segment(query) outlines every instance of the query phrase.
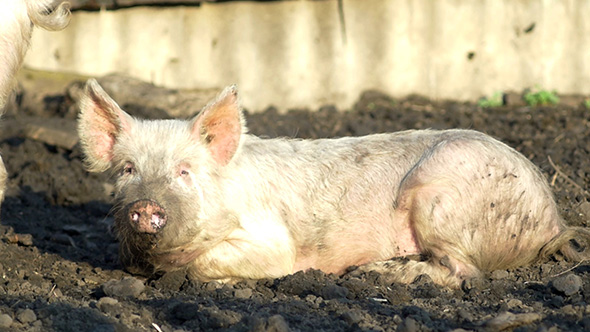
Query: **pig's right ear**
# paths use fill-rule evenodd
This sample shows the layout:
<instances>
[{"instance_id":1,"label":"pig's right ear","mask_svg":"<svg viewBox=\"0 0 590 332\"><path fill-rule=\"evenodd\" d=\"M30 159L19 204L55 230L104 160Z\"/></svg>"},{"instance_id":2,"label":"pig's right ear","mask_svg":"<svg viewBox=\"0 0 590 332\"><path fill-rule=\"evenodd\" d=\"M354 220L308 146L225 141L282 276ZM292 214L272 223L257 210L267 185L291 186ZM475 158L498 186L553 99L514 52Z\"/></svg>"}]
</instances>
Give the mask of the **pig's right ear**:
<instances>
[{"instance_id":1,"label":"pig's right ear","mask_svg":"<svg viewBox=\"0 0 590 332\"><path fill-rule=\"evenodd\" d=\"M113 156L113 148L117 138L122 132L130 130L133 119L119 107L115 101L107 95L107 94L93 78L87 82L79 102L80 112L78 123L78 132L82 149L85 155L89 170L99 172L107 170L110 167Z\"/></svg>"},{"instance_id":2,"label":"pig's right ear","mask_svg":"<svg viewBox=\"0 0 590 332\"><path fill-rule=\"evenodd\" d=\"M240 145L242 134L245 130L245 123L240 105L236 86L232 85L224 89L217 99L205 107L195 118L192 122L191 134L193 138L205 145L209 153L217 164L221 166L227 165L235 155Z\"/></svg>"}]
</instances>

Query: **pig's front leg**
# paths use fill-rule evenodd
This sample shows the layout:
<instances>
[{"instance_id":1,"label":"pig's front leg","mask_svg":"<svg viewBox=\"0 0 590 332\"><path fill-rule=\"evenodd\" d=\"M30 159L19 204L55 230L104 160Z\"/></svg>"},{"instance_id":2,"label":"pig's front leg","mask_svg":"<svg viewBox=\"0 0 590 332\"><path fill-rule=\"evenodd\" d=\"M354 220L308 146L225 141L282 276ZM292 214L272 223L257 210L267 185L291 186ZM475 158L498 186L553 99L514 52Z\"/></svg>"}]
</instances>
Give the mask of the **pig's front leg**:
<instances>
[{"instance_id":1,"label":"pig's front leg","mask_svg":"<svg viewBox=\"0 0 590 332\"><path fill-rule=\"evenodd\" d=\"M296 253L293 241L288 230L284 225L274 222L273 219L265 218L266 219L241 220L239 226L232 230L227 237L213 246L204 253L195 259L189 267L189 274L196 279L206 281L212 280L229 281L243 279L250 279L273 278L283 276L293 272L293 268L295 261Z\"/></svg>"},{"instance_id":2,"label":"pig's front leg","mask_svg":"<svg viewBox=\"0 0 590 332\"><path fill-rule=\"evenodd\" d=\"M8 176L6 168L3 162L1 156L0 159L0 203L2 203L4 199L5 191L6 187L7 177Z\"/></svg>"}]
</instances>

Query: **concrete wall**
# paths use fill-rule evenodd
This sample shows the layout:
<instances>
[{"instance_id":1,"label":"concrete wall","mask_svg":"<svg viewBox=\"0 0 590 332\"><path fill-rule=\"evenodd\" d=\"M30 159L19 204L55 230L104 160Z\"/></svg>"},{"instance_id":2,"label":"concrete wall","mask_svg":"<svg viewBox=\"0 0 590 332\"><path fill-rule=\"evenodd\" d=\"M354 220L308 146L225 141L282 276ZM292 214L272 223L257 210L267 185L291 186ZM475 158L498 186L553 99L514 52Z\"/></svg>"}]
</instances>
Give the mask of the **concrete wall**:
<instances>
[{"instance_id":1,"label":"concrete wall","mask_svg":"<svg viewBox=\"0 0 590 332\"><path fill-rule=\"evenodd\" d=\"M119 71L163 86L178 88L220 88L233 82L239 85L245 106L252 110L259 110L270 105L285 108L331 104L344 108L350 107L363 90L376 88L394 96L416 93L435 98L471 100L503 90L520 90L537 85L563 93L590 94L590 0L343 0L345 27L341 24L337 0L302 1L204 3L193 7L137 7L115 11L75 12L70 26L63 32L36 31L25 65L32 68L73 72L97 76Z\"/></svg>"}]
</instances>

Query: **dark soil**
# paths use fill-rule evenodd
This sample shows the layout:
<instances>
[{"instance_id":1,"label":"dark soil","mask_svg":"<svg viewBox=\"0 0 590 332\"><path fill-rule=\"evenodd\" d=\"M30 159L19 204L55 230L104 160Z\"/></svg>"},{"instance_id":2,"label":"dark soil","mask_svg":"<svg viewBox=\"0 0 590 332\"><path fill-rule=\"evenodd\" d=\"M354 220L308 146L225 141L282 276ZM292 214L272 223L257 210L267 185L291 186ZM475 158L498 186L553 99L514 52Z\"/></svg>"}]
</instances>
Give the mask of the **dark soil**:
<instances>
[{"instance_id":1,"label":"dark soil","mask_svg":"<svg viewBox=\"0 0 590 332\"><path fill-rule=\"evenodd\" d=\"M117 244L111 232L110 197L112 186L105 175L89 174L84 170L79 147L65 148L17 134L4 136L0 148L9 172L9 191L1 210L0 241L0 328L12 331L197 331L223 330L240 331L445 331L453 330L590 331L590 262L564 262L557 256L542 264L505 271L495 271L480 279L470 280L459 290L450 290L433 284L428 277L420 277L411 285L385 284L378 274L370 273L357 278L327 275L319 271L310 271L272 280L246 281L231 285L190 281L180 272L166 274L158 278L146 279L124 272L117 259ZM283 115L272 109L247 116L250 131L256 135L310 138L358 135L415 128L471 128L485 132L513 146L540 167L551 184L564 217L572 225L587 226L590 215L590 196L584 188L590 188L590 111L579 104L537 107L516 106L482 109L473 104L450 102L434 102L418 97L395 100L376 92L364 93L352 110L340 111L328 106L314 112L294 110ZM34 113L22 108L5 119L6 127L31 114L47 122L56 117L73 124L72 101L64 94L46 97L43 111Z\"/></svg>"}]
</instances>

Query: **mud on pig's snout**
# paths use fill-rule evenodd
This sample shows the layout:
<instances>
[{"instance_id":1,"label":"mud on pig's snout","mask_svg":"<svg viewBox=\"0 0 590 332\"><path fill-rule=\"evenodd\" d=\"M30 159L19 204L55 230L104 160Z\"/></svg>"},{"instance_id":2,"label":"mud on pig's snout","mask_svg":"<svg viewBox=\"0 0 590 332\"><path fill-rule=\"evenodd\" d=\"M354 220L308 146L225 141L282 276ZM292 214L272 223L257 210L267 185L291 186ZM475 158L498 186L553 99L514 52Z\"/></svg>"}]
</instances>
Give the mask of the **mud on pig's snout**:
<instances>
[{"instance_id":1,"label":"mud on pig's snout","mask_svg":"<svg viewBox=\"0 0 590 332\"><path fill-rule=\"evenodd\" d=\"M167 216L165 210L157 202L150 200L138 200L128 205L127 209L128 213L127 214L130 224L137 232L142 233L155 234L165 226L167 222Z\"/></svg>"}]
</instances>

